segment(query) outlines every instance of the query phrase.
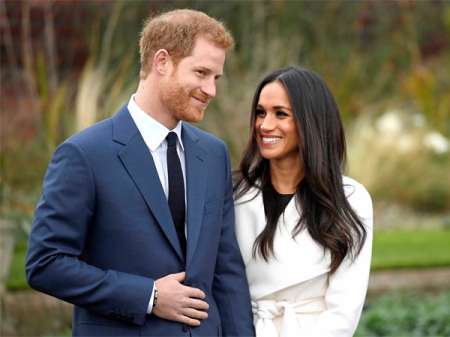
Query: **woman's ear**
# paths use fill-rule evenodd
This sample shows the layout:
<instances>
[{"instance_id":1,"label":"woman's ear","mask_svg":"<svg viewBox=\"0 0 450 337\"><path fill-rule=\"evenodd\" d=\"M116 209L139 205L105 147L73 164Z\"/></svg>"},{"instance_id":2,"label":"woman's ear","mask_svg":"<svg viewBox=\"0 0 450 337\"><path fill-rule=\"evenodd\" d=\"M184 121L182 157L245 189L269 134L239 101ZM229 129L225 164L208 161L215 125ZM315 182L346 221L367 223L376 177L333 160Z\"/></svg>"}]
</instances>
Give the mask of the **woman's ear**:
<instances>
[{"instance_id":1,"label":"woman's ear","mask_svg":"<svg viewBox=\"0 0 450 337\"><path fill-rule=\"evenodd\" d=\"M171 58L167 50L165 49L159 49L155 54L154 59L153 66L157 73L161 74L162 75L166 73L168 69L169 63L171 63Z\"/></svg>"}]
</instances>

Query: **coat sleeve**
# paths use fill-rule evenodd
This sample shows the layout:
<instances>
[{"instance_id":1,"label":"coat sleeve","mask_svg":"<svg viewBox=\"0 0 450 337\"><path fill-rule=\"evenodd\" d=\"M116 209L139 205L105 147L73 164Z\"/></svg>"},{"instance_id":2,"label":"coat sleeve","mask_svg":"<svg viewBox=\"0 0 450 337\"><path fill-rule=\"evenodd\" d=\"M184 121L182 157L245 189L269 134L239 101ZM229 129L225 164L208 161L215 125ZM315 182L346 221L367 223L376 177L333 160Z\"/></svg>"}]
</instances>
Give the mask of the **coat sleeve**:
<instances>
[{"instance_id":1,"label":"coat sleeve","mask_svg":"<svg viewBox=\"0 0 450 337\"><path fill-rule=\"evenodd\" d=\"M348 258L343 261L334 274L330 275L329 280L329 285L325 295L325 299L327 310L323 312L313 327L307 335L309 337L350 337L354 335L360 318L364 303L368 285L371 261L373 234L373 215L372 202L369 194L362 185L355 182L355 189L348 199L353 208L362 219L365 225L367 233L367 237L360 253L353 262Z\"/></svg>"},{"instance_id":2,"label":"coat sleeve","mask_svg":"<svg viewBox=\"0 0 450 337\"><path fill-rule=\"evenodd\" d=\"M222 323L223 336L254 336L253 316L251 308L251 303L248 284L246 277L245 268L235 235L234 228L235 222L232 185L228 151L224 144L226 159L226 191L225 195L221 234L216 265L213 288L213 295L218 305L220 315Z\"/></svg>"},{"instance_id":3,"label":"coat sleeve","mask_svg":"<svg viewBox=\"0 0 450 337\"><path fill-rule=\"evenodd\" d=\"M144 324L147 307L153 287L154 280L136 275L110 270L103 270L83 261L82 256L92 219L95 215L96 199L95 183L89 161L82 148L75 143L67 141L58 147L49 165L43 184L42 196L36 208L28 245L26 261L26 269L27 281L32 288L84 308L121 320L138 324Z\"/></svg>"}]
</instances>

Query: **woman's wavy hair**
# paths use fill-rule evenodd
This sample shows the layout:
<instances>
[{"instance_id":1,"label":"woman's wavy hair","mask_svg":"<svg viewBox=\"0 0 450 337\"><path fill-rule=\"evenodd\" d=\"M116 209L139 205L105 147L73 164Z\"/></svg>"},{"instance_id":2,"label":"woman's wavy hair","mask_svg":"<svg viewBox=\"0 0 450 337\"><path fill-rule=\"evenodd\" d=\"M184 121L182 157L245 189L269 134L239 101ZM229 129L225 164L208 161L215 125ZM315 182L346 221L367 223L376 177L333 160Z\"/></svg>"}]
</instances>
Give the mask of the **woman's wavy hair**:
<instances>
[{"instance_id":1,"label":"woman's wavy hair","mask_svg":"<svg viewBox=\"0 0 450 337\"><path fill-rule=\"evenodd\" d=\"M250 135L239 168L232 173L236 200L254 186L262 191L267 221L265 228L256 239L253 248L253 256L259 253L266 261L275 254L273 244L280 212L277 211L277 203L273 193L267 193L270 182L270 174L269 161L261 156L255 132L256 109L261 91L268 83L281 82L286 89L291 103L298 134L300 155L304 166L305 176L297 186L296 193L301 216L292 234L294 238L305 226L313 239L331 253L330 269L333 274L348 254L353 259L359 254L366 237L366 231L362 222L347 200L344 190L342 176L346 163L346 143L339 110L331 91L323 79L315 72L299 67L287 67L268 74L259 84L254 95L251 112Z\"/></svg>"}]
</instances>

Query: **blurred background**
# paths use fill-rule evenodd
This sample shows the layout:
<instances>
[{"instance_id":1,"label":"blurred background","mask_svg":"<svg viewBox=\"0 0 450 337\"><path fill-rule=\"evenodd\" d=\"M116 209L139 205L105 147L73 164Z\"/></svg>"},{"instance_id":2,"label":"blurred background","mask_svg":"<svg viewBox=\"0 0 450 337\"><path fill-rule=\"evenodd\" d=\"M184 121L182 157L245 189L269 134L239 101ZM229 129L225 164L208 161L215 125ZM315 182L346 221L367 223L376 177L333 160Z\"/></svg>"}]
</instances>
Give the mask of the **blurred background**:
<instances>
[{"instance_id":1,"label":"blurred background","mask_svg":"<svg viewBox=\"0 0 450 337\"><path fill-rule=\"evenodd\" d=\"M53 151L64 139L98 121L111 116L126 102L137 87L140 67L138 41L144 19L154 12L177 8L199 9L224 22L236 39L236 50L227 56L225 75L218 83L218 94L207 109L204 119L198 126L224 140L229 148L232 167L237 166L247 139L252 96L259 80L274 69L291 65L300 65L318 72L328 83L339 105L346 132L348 151L348 175L365 185L374 200L375 230L371 282L357 336L450 336L450 94L450 1L242 1L26 0L18 1L0 0L1 39L0 108L1 225L0 229L1 285L1 336L50 336L71 335L71 306L28 289L24 274L25 251L35 206L40 196L43 178Z\"/></svg>"}]
</instances>

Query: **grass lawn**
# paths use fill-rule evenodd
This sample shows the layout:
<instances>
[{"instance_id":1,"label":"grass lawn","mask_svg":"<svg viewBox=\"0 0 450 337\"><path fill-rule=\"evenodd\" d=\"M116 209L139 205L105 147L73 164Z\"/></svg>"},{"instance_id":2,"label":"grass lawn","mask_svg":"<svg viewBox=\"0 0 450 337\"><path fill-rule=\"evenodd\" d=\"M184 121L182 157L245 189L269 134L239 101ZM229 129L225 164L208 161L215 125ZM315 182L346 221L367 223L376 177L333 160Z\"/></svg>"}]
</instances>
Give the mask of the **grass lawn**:
<instances>
[{"instance_id":1,"label":"grass lawn","mask_svg":"<svg viewBox=\"0 0 450 337\"><path fill-rule=\"evenodd\" d=\"M450 230L441 229L443 230L431 230L409 231L404 230L386 231L376 231L374 235L374 242L372 260L372 270L399 268L418 268L431 267L450 266ZM24 268L26 252L26 242L16 243L15 252L6 286L9 289L23 289L28 287L26 281Z\"/></svg>"},{"instance_id":2,"label":"grass lawn","mask_svg":"<svg viewBox=\"0 0 450 337\"><path fill-rule=\"evenodd\" d=\"M405 230L385 231L379 231L374 233L374 240L372 260L372 270L382 269L403 268L414 268L431 267L450 266L450 230L441 229L443 230L432 230L410 231Z\"/></svg>"}]
</instances>

